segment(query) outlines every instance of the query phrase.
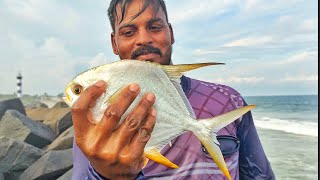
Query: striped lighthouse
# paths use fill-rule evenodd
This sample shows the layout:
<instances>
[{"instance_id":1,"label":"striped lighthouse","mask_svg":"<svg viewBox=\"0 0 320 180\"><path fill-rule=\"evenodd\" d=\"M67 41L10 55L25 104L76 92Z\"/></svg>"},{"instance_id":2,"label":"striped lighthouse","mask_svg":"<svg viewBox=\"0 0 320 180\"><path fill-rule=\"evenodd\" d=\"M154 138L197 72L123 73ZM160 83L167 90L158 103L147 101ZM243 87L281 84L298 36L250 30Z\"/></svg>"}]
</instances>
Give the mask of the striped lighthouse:
<instances>
[{"instance_id":1,"label":"striped lighthouse","mask_svg":"<svg viewBox=\"0 0 320 180\"><path fill-rule=\"evenodd\" d=\"M16 78L17 78L17 97L20 98L22 94L22 76L20 72L19 73Z\"/></svg>"}]
</instances>

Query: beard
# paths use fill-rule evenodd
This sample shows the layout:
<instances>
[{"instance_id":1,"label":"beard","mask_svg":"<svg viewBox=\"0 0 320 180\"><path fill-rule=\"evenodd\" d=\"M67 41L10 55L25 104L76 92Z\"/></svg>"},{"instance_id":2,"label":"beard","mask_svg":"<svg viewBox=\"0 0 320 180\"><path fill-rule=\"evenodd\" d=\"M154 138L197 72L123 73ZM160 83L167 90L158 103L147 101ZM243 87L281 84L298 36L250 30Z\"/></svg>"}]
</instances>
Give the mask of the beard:
<instances>
[{"instance_id":1,"label":"beard","mask_svg":"<svg viewBox=\"0 0 320 180\"><path fill-rule=\"evenodd\" d=\"M131 59L136 59L141 55L149 54L150 53L154 53L159 55L161 59L165 58L165 61L163 61L157 62L163 65L167 65L172 64L171 58L172 52L172 46L169 47L167 51L163 54L159 49L150 45L144 45L133 51L131 55ZM147 60L153 62L155 61L153 59Z\"/></svg>"},{"instance_id":2,"label":"beard","mask_svg":"<svg viewBox=\"0 0 320 180\"><path fill-rule=\"evenodd\" d=\"M160 49L154 47L149 45L144 45L140 47L134 51L131 55L131 59L136 59L138 56L147 54L152 53L159 54L161 58L162 56Z\"/></svg>"}]
</instances>

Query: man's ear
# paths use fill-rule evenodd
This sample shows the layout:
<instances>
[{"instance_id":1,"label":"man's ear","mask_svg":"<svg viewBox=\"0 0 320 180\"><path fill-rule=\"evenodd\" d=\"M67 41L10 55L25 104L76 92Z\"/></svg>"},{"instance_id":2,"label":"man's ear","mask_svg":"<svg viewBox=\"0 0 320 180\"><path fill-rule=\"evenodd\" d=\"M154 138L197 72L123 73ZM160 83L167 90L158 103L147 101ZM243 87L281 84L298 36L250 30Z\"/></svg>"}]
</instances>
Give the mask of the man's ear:
<instances>
[{"instance_id":1,"label":"man's ear","mask_svg":"<svg viewBox=\"0 0 320 180\"><path fill-rule=\"evenodd\" d=\"M171 44L174 44L175 41L174 36L173 30L171 24L169 23L168 22L170 31L171 39Z\"/></svg>"},{"instance_id":2,"label":"man's ear","mask_svg":"<svg viewBox=\"0 0 320 180\"><path fill-rule=\"evenodd\" d=\"M113 52L115 55L119 55L119 53L115 39L115 34L113 31L111 34L111 40Z\"/></svg>"}]
</instances>

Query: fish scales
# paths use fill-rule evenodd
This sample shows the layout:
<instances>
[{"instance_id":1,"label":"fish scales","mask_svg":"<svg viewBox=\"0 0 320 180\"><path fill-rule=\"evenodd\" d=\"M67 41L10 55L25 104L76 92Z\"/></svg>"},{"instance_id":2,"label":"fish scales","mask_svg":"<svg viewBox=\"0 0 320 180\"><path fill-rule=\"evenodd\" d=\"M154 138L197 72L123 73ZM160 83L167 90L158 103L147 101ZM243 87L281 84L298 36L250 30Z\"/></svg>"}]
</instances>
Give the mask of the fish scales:
<instances>
[{"instance_id":1,"label":"fish scales","mask_svg":"<svg viewBox=\"0 0 320 180\"><path fill-rule=\"evenodd\" d=\"M120 124L124 119L139 102L144 93L151 92L155 94L156 100L154 107L157 111L157 121L151 137L146 146L146 150L153 148L160 150L172 139L173 139L189 129L187 129L191 124L188 109L187 111L186 105L181 98L178 92L183 90L181 88L177 90L163 70L159 68L157 64L151 63L137 63L134 61L120 61L124 63L117 63L111 64L110 68L104 70L104 67L100 67L101 69L98 75L101 79L106 81L108 85L107 90L112 94L125 85L132 83L136 83L140 85L141 92L122 117ZM94 115L98 121L101 119L101 114L97 114L94 110ZM111 71L110 76L106 75ZM163 133L165 128L166 133ZM167 126L171 127L169 130ZM117 69L112 71L111 69Z\"/></svg>"}]
</instances>

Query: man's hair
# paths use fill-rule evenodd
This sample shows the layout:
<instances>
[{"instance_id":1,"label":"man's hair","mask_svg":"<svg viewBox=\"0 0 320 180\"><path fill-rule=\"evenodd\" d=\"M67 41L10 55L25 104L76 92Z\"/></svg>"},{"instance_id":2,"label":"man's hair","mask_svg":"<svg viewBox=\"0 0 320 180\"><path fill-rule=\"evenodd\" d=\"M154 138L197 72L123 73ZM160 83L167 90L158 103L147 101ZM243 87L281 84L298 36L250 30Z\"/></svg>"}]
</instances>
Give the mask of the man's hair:
<instances>
[{"instance_id":1,"label":"man's hair","mask_svg":"<svg viewBox=\"0 0 320 180\"><path fill-rule=\"evenodd\" d=\"M119 22L120 23L122 22L126 11L127 6L133 1L131 0L111 0L108 10L108 15L110 23L112 27L113 32L115 32L115 22L117 15L116 8L119 3L121 10L121 14ZM162 9L165 14L166 20L168 23L168 17L166 8L164 0L144 0L144 5L141 10L141 11L136 14L136 15L132 17L132 20L139 16L140 15L145 11L150 4L153 6L155 15L156 15L159 10L160 5Z\"/></svg>"}]
</instances>

